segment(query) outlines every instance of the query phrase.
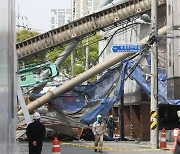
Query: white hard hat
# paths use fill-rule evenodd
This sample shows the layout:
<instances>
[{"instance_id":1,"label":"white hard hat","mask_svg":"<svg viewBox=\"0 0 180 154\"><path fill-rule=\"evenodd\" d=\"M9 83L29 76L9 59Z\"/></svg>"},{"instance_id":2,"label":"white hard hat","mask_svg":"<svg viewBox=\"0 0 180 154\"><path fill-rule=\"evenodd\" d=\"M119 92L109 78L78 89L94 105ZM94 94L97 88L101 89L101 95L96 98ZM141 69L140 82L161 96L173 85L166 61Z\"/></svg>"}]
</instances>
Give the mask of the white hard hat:
<instances>
[{"instance_id":1,"label":"white hard hat","mask_svg":"<svg viewBox=\"0 0 180 154\"><path fill-rule=\"evenodd\" d=\"M98 116L97 114L97 119L101 118L103 117L99 114Z\"/></svg>"},{"instance_id":2,"label":"white hard hat","mask_svg":"<svg viewBox=\"0 0 180 154\"><path fill-rule=\"evenodd\" d=\"M36 120L41 118L40 114L37 112L36 111L33 115L33 119L35 119Z\"/></svg>"},{"instance_id":3,"label":"white hard hat","mask_svg":"<svg viewBox=\"0 0 180 154\"><path fill-rule=\"evenodd\" d=\"M113 115L110 115L110 118L113 118Z\"/></svg>"},{"instance_id":4,"label":"white hard hat","mask_svg":"<svg viewBox=\"0 0 180 154\"><path fill-rule=\"evenodd\" d=\"M178 117L180 117L180 110L178 111L177 112Z\"/></svg>"}]
</instances>

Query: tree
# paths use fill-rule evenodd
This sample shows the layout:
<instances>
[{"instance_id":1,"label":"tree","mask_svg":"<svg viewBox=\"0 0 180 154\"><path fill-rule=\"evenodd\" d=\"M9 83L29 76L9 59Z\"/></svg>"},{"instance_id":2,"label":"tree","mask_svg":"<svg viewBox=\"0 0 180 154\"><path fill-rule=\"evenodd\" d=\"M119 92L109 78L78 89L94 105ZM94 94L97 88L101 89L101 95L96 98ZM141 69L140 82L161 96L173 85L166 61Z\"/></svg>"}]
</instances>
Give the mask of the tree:
<instances>
[{"instance_id":1,"label":"tree","mask_svg":"<svg viewBox=\"0 0 180 154\"><path fill-rule=\"evenodd\" d=\"M20 61L20 66L21 64L22 62L24 66L25 63L25 65L32 64L41 64L46 62L46 53L41 53L41 54L29 56L30 57L24 58L24 59ZM19 42L23 41L32 37L34 37L40 34L41 33L39 33L35 31L23 30L21 30L17 32L16 35L16 40L18 44Z\"/></svg>"},{"instance_id":2,"label":"tree","mask_svg":"<svg viewBox=\"0 0 180 154\"><path fill-rule=\"evenodd\" d=\"M80 42L78 47L77 47L73 53L74 59L74 76L75 76L85 71L86 61L86 39L85 39ZM91 36L89 39L89 64L93 64L95 65L99 62L97 61L98 55L98 41L101 37L98 35L94 35L96 36ZM52 61L50 62L55 62L55 61L58 57L64 51L65 47L60 47L53 50L53 51L47 54L48 60ZM70 77L71 70L71 66L70 68L71 62L71 57L69 56L64 62L61 67L61 69L65 69L67 71L65 72L69 74Z\"/></svg>"},{"instance_id":3,"label":"tree","mask_svg":"<svg viewBox=\"0 0 180 154\"><path fill-rule=\"evenodd\" d=\"M16 39L17 43L18 43L32 37L39 35L39 33L34 31L24 30L20 30L22 31L18 31L16 34L17 41Z\"/></svg>"},{"instance_id":4,"label":"tree","mask_svg":"<svg viewBox=\"0 0 180 154\"><path fill-rule=\"evenodd\" d=\"M50 51L44 52L40 52L40 55L39 53L31 56L28 56L28 58L23 59L23 64L39 64L46 63L47 61L51 62L55 62L56 60L61 54L64 51L65 47L66 46L59 46L61 47L57 47ZM74 76L75 76L85 71L86 61L86 43L87 39L83 39L79 44L76 49L73 53L74 59ZM94 35L94 36L89 37L89 65L91 64L96 65L98 62L97 57L98 59L98 41L102 38L98 35ZM39 35L39 33L34 31L24 30L20 30L22 31L17 32L17 42L20 42L29 38ZM71 62L71 57L69 56L63 63L61 67L61 70L64 70L70 77L71 71L71 66L70 68Z\"/></svg>"}]
</instances>

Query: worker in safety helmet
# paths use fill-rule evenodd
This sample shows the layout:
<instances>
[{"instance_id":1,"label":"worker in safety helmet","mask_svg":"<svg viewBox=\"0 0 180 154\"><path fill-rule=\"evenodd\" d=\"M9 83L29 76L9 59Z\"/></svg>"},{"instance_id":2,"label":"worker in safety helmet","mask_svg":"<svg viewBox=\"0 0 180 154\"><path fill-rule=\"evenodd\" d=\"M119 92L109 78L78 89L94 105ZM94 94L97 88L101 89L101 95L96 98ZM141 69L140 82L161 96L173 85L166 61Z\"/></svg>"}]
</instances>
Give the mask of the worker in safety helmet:
<instances>
[{"instance_id":1,"label":"worker in safety helmet","mask_svg":"<svg viewBox=\"0 0 180 154\"><path fill-rule=\"evenodd\" d=\"M100 153L102 153L103 141L103 136L105 132L105 128L104 128L105 126L103 122L102 116L101 115L97 115L97 122L96 120L93 124L92 130L94 134L95 138L95 144L94 142L95 149L94 149L96 153L98 149Z\"/></svg>"},{"instance_id":2,"label":"worker in safety helmet","mask_svg":"<svg viewBox=\"0 0 180 154\"><path fill-rule=\"evenodd\" d=\"M112 116L111 114L107 121L107 126L108 134L112 139L113 137L113 133L115 129L115 123L113 118L113 114Z\"/></svg>"},{"instance_id":3,"label":"worker in safety helmet","mask_svg":"<svg viewBox=\"0 0 180 154\"><path fill-rule=\"evenodd\" d=\"M43 143L42 141L45 136L45 127L40 121L40 117L41 117L39 113L37 112L36 111L33 115L33 122L28 125L26 130L26 134L28 139L29 145L29 154L41 154L42 148L42 143Z\"/></svg>"}]
</instances>

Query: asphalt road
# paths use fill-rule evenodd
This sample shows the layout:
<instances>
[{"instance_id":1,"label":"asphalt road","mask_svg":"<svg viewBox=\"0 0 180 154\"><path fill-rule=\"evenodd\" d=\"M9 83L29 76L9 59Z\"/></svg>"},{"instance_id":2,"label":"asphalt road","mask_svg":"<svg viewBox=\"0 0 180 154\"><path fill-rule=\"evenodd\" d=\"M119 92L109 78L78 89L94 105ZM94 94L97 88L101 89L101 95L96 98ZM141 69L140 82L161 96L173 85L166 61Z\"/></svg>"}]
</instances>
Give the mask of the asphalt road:
<instances>
[{"instance_id":1,"label":"asphalt road","mask_svg":"<svg viewBox=\"0 0 180 154\"><path fill-rule=\"evenodd\" d=\"M159 150L157 149L153 150L149 148L149 143L147 142L132 143L130 142L105 142L104 144L104 148L103 153L106 154L146 154L144 153L151 154L172 154L171 150ZM93 142L73 142L69 143L65 143L61 144L60 145L61 154L99 154L95 152L94 151L93 146ZM26 142L17 142L16 150L15 154L28 154L28 143ZM50 142L44 142L42 153L43 154L52 154L52 143ZM170 147L171 147L171 145L167 146Z\"/></svg>"}]
</instances>

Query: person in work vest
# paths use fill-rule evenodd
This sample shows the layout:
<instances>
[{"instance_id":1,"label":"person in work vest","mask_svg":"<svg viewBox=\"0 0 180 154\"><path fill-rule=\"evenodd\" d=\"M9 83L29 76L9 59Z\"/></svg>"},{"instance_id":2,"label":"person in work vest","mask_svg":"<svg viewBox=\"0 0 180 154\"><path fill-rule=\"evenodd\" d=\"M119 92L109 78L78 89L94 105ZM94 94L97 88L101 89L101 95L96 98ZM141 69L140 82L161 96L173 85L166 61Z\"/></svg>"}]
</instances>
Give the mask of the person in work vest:
<instances>
[{"instance_id":1,"label":"person in work vest","mask_svg":"<svg viewBox=\"0 0 180 154\"><path fill-rule=\"evenodd\" d=\"M97 122L96 120L93 124L92 130L94 134L95 138L95 141L94 146L95 148L94 150L96 153L98 148L99 150L99 152L102 153L103 141L103 136L105 132L105 128L104 128L105 126L103 122L102 116L101 115L97 115Z\"/></svg>"},{"instance_id":2,"label":"person in work vest","mask_svg":"<svg viewBox=\"0 0 180 154\"><path fill-rule=\"evenodd\" d=\"M33 115L33 119L34 121L27 126L26 133L28 139L29 149L29 154L41 154L42 148L42 141L45 136L45 127L40 121L40 117L41 117L39 113L37 112L36 111Z\"/></svg>"},{"instance_id":3,"label":"person in work vest","mask_svg":"<svg viewBox=\"0 0 180 154\"><path fill-rule=\"evenodd\" d=\"M107 121L107 126L108 134L112 139L113 137L113 133L115 129L115 125L114 120L112 115L110 115L109 119Z\"/></svg>"}]
</instances>

